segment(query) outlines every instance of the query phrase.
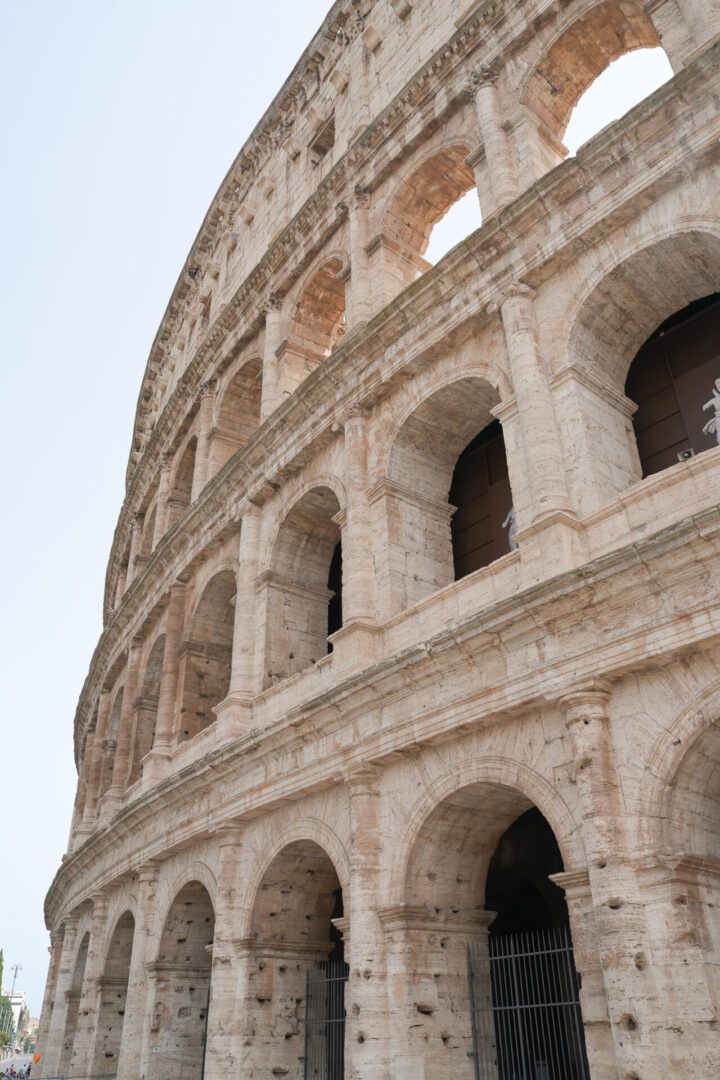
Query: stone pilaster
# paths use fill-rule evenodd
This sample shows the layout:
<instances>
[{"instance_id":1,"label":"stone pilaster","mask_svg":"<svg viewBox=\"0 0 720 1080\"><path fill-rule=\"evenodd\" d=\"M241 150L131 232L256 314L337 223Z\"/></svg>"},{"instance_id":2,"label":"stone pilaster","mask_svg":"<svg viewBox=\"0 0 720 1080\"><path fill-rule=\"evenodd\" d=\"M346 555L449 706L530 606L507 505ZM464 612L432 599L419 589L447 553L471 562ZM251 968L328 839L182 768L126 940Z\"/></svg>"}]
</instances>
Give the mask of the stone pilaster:
<instances>
[{"instance_id":1,"label":"stone pilaster","mask_svg":"<svg viewBox=\"0 0 720 1080\"><path fill-rule=\"evenodd\" d=\"M158 495L154 534L152 540L153 551L167 531L169 522L169 500L171 492L171 483L174 455L169 452L164 452L161 457L158 487Z\"/></svg>"},{"instance_id":2,"label":"stone pilaster","mask_svg":"<svg viewBox=\"0 0 720 1080\"><path fill-rule=\"evenodd\" d=\"M222 1080L235 1074L239 1066L237 1009L238 1005L238 965L233 944L233 931L241 895L240 864L243 830L237 826L227 825L219 830L220 851L218 873L218 889L215 916L215 928L212 955L212 969L205 1069L205 1080Z\"/></svg>"},{"instance_id":3,"label":"stone pilaster","mask_svg":"<svg viewBox=\"0 0 720 1080\"><path fill-rule=\"evenodd\" d=\"M483 143L488 182L486 191L480 191L483 219L488 218L499 211L516 197L518 189L516 167L513 160L513 153L509 138L503 127L498 101L496 83L497 72L491 69L482 69L474 75L471 81L471 93L475 103L481 138ZM487 205L489 195L491 202Z\"/></svg>"},{"instance_id":4,"label":"stone pilaster","mask_svg":"<svg viewBox=\"0 0 720 1080\"><path fill-rule=\"evenodd\" d=\"M43 1077L54 1077L59 1068L66 1023L68 996L71 989L78 942L78 916L74 914L66 918L61 954L59 962L52 1009L45 1047L40 1047L43 1054Z\"/></svg>"},{"instance_id":5,"label":"stone pilaster","mask_svg":"<svg viewBox=\"0 0 720 1080\"><path fill-rule=\"evenodd\" d=\"M466 917L441 918L423 907L404 905L378 911L385 935L387 972L386 982L387 1000L385 1005L389 1019L389 1063L387 1075L393 1080L430 1080L437 1075L437 1046L443 1046L444 1074L456 1080L474 1080L475 1074L472 1056L472 1019L467 964L467 945L474 942L486 943L488 925L495 917L493 912L475 912Z\"/></svg>"},{"instance_id":6,"label":"stone pilaster","mask_svg":"<svg viewBox=\"0 0 720 1080\"><path fill-rule=\"evenodd\" d=\"M185 617L186 585L179 582L171 587L165 625L165 640L155 732L153 747L143 761L143 781L149 784L157 782L167 771L175 737L175 719L178 708L177 702L180 663L179 652L182 642Z\"/></svg>"},{"instance_id":7,"label":"stone pilaster","mask_svg":"<svg viewBox=\"0 0 720 1080\"><path fill-rule=\"evenodd\" d=\"M59 932L51 932L50 937L48 974L46 980L37 1038L37 1048L43 1056L36 1071L38 1077L48 1076L45 1067L45 1056L57 989L57 982L61 959L64 934Z\"/></svg>"},{"instance_id":8,"label":"stone pilaster","mask_svg":"<svg viewBox=\"0 0 720 1080\"><path fill-rule=\"evenodd\" d=\"M382 853L382 826L381 795L378 786L378 771L369 766L351 774L348 780L350 795L351 827L351 851L350 896L346 898L346 925L341 928L345 944L345 961L350 965L345 1004L347 1019L346 1045L347 1051L346 1074L355 1080L379 1080L387 1076L388 1060L388 1022L385 992L385 953L382 927L377 916Z\"/></svg>"},{"instance_id":9,"label":"stone pilaster","mask_svg":"<svg viewBox=\"0 0 720 1080\"><path fill-rule=\"evenodd\" d=\"M640 862L637 876L646 913L650 948L644 962L651 962L659 1006L659 1015L656 1019L655 1036L662 1045L668 1076L720 1076L720 1041L717 1034L718 1023L716 926L718 898L720 894L720 861L707 857L675 853L650 856Z\"/></svg>"},{"instance_id":10,"label":"stone pilaster","mask_svg":"<svg viewBox=\"0 0 720 1080\"><path fill-rule=\"evenodd\" d=\"M625 809L611 733L608 706L610 698L609 687L601 680L594 681L561 699L571 743L580 804L582 834L587 860L598 949L602 971L618 1076L663 1076L662 1051L653 1034L657 1012L656 990L651 966L648 962L648 939L645 913L638 891L625 824Z\"/></svg>"},{"instance_id":11,"label":"stone pilaster","mask_svg":"<svg viewBox=\"0 0 720 1080\"><path fill-rule=\"evenodd\" d=\"M128 566L126 578L126 586L130 585L136 576L138 567L138 557L141 555L143 534L144 515L141 511L140 513L135 514L131 527L130 548Z\"/></svg>"},{"instance_id":12,"label":"stone pilaster","mask_svg":"<svg viewBox=\"0 0 720 1080\"><path fill-rule=\"evenodd\" d=\"M197 445L192 485L191 502L195 501L205 486L209 478L210 442L212 423L212 416L216 395L217 383L216 379L210 379L200 386L197 432Z\"/></svg>"},{"instance_id":13,"label":"stone pilaster","mask_svg":"<svg viewBox=\"0 0 720 1080\"><path fill-rule=\"evenodd\" d=\"M267 418L275 409L279 403L278 399L279 389L279 366L277 352L282 342L283 337L284 319L282 311L282 302L280 297L272 295L264 308L265 320L265 327L263 357L263 367L261 401L261 422Z\"/></svg>"},{"instance_id":14,"label":"stone pilaster","mask_svg":"<svg viewBox=\"0 0 720 1080\"><path fill-rule=\"evenodd\" d=\"M260 535L261 509L250 502L242 515L236 582L237 586L235 605L231 674L228 697L215 709L218 719L220 736L233 730L245 730L251 725L251 719L249 707L256 692L255 675L255 654L257 634L255 581L257 576Z\"/></svg>"},{"instance_id":15,"label":"stone pilaster","mask_svg":"<svg viewBox=\"0 0 720 1080\"><path fill-rule=\"evenodd\" d=\"M335 519L342 528L342 600L343 626L332 637L339 667L347 664L356 667L364 661L370 663L375 659L378 640L376 586L370 508L368 498L368 471L367 414L361 410L356 410L346 419L344 429L344 474L346 493L346 506Z\"/></svg>"},{"instance_id":16,"label":"stone pilaster","mask_svg":"<svg viewBox=\"0 0 720 1080\"><path fill-rule=\"evenodd\" d=\"M85 743L84 755L79 767L76 795L74 803L72 822L69 843L70 852L81 843L86 834L81 827L88 794L88 781L92 765L95 736L95 730L89 730Z\"/></svg>"},{"instance_id":17,"label":"stone pilaster","mask_svg":"<svg viewBox=\"0 0 720 1080\"><path fill-rule=\"evenodd\" d=\"M128 650L126 672L117 743L113 765L112 782L102 800L101 817L104 822L110 819L120 808L126 787L130 765L130 758L132 743L134 703L138 685L140 656L143 642L141 638L135 637L131 642Z\"/></svg>"},{"instance_id":18,"label":"stone pilaster","mask_svg":"<svg viewBox=\"0 0 720 1080\"><path fill-rule=\"evenodd\" d=\"M501 301L500 306L511 375L517 406L518 428L525 475L532 480L528 484L530 521L518 517L519 530L516 538L521 551L525 573L530 581L569 569L577 560L579 540L578 525L569 503L563 454L547 373L539 348L533 290L521 283L514 283Z\"/></svg>"},{"instance_id":19,"label":"stone pilaster","mask_svg":"<svg viewBox=\"0 0 720 1080\"><path fill-rule=\"evenodd\" d=\"M350 256L350 272L346 319L348 331L367 322L372 316L372 291L367 250L369 239L369 228L368 221L370 201L370 196L357 187L348 205L348 221Z\"/></svg>"},{"instance_id":20,"label":"stone pilaster","mask_svg":"<svg viewBox=\"0 0 720 1080\"><path fill-rule=\"evenodd\" d=\"M135 924L128 980L126 1006L118 1063L117 1080L137 1080L144 1057L144 1036L146 1032L145 1020L148 1013L148 981L146 975L146 965L154 956L158 944L152 937L156 891L158 876L158 864L151 862L140 868L138 875L138 900L135 915Z\"/></svg>"},{"instance_id":21,"label":"stone pilaster","mask_svg":"<svg viewBox=\"0 0 720 1080\"><path fill-rule=\"evenodd\" d=\"M103 687L100 694L96 727L92 750L92 759L89 770L86 799L81 828L88 834L93 830L96 820L100 785L101 781L104 750L104 742L106 737L112 702L110 688Z\"/></svg>"}]
</instances>

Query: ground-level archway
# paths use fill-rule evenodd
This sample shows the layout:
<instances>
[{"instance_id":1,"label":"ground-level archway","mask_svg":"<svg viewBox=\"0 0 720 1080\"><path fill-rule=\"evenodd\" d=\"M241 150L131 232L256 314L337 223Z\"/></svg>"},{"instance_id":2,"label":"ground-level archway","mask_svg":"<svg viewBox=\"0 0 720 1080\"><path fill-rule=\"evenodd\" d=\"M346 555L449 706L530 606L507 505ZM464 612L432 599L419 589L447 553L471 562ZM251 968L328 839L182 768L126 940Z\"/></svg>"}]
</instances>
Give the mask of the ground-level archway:
<instances>
[{"instance_id":1,"label":"ground-level archway","mask_svg":"<svg viewBox=\"0 0 720 1080\"><path fill-rule=\"evenodd\" d=\"M549 878L563 870L562 856L551 827L527 796L514 789L493 783L475 783L445 797L420 826L408 860L405 879L406 906L385 915L392 994L398 999L398 1015L394 1022L395 1053L405 1054L411 1068L431 1070L460 1080L491 1076L499 1080L535 1076L588 1078L567 908L562 892ZM524 1029L522 1022L531 1015L532 1025ZM565 994L574 995L565 1008Z\"/></svg>"},{"instance_id":2,"label":"ground-level archway","mask_svg":"<svg viewBox=\"0 0 720 1080\"><path fill-rule=\"evenodd\" d=\"M205 1053L207 1019L211 982L212 953L215 919L213 904L205 886L198 881L191 881L181 888L171 905L164 923L157 960L152 966L154 993L150 1035L152 1047L148 1070L148 1080L197 1080L202 1076Z\"/></svg>"},{"instance_id":3,"label":"ground-level archway","mask_svg":"<svg viewBox=\"0 0 720 1080\"><path fill-rule=\"evenodd\" d=\"M299 840L288 844L272 859L264 874L255 898L251 923L251 936L246 946L248 995L243 1014L243 1074L261 1076L322 1077L326 1080L343 1080L345 1019L344 986L347 972L342 937L345 927L342 887L335 866L326 852L315 841Z\"/></svg>"},{"instance_id":4,"label":"ground-level archway","mask_svg":"<svg viewBox=\"0 0 720 1080\"><path fill-rule=\"evenodd\" d=\"M72 1065L80 1011L80 1000L82 992L90 940L90 935L87 931L82 939L76 956L70 988L68 994L65 1021L65 1027L58 1071L61 1076L69 1074Z\"/></svg>"},{"instance_id":5,"label":"ground-level archway","mask_svg":"<svg viewBox=\"0 0 720 1080\"><path fill-rule=\"evenodd\" d=\"M101 981L99 1006L92 1074L98 1077L114 1077L117 1071L122 1037L128 989L130 964L135 928L135 920L131 911L126 911L116 923L106 955Z\"/></svg>"}]
</instances>

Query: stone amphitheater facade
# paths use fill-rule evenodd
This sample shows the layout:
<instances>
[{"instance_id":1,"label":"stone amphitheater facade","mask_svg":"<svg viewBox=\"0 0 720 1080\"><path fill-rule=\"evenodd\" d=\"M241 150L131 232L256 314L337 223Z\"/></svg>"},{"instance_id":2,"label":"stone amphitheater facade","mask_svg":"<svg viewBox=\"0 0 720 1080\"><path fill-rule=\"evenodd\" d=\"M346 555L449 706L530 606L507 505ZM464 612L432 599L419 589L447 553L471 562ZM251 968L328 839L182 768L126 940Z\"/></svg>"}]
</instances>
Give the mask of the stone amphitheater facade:
<instances>
[{"instance_id":1,"label":"stone amphitheater facade","mask_svg":"<svg viewBox=\"0 0 720 1080\"><path fill-rule=\"evenodd\" d=\"M39 1035L40 1075L155 1080L296 1077L367 1080L717 1077L720 1073L720 614L720 434L720 7L716 0L338 0L223 181L187 259L154 342L139 397L125 492L107 572L103 625L73 727L79 780L69 847L45 901L51 958ZM568 159L562 140L571 110L590 83L623 52L662 45L675 77ZM523 940L547 979L556 972L547 942L572 944L562 1006L545 987L533 1000L502 990L498 948ZM423 257L434 223L476 186L484 223L433 267ZM538 1035L513 1027L524 1006L539 1021Z\"/></svg>"}]
</instances>

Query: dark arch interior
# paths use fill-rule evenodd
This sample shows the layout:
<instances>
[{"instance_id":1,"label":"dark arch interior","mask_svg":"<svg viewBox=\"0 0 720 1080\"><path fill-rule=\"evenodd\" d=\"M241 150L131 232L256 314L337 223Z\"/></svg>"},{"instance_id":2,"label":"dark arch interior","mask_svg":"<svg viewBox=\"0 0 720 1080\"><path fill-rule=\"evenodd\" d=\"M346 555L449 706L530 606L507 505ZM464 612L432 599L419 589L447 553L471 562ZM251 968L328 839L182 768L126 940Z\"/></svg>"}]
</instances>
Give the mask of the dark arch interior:
<instances>
[{"instance_id":1,"label":"dark arch interior","mask_svg":"<svg viewBox=\"0 0 720 1080\"><path fill-rule=\"evenodd\" d=\"M552 829L538 809L533 807L517 818L501 837L489 866L486 884L486 908L498 912L489 929L489 976L494 1022L493 1073L501 1080L514 1080L518 1077L566 1077L570 1080L582 1080L589 1076L578 997L579 980L574 968L567 907L563 892L548 877L563 870L562 857Z\"/></svg>"},{"instance_id":2,"label":"dark arch interior","mask_svg":"<svg viewBox=\"0 0 720 1080\"><path fill-rule=\"evenodd\" d=\"M334 549L330 565L328 579L328 588L331 593L328 603L328 637L341 628L343 619L342 612L342 549L341 542L338 542ZM328 640L328 654L333 651L333 643Z\"/></svg>"},{"instance_id":3,"label":"dark arch interior","mask_svg":"<svg viewBox=\"0 0 720 1080\"><path fill-rule=\"evenodd\" d=\"M508 516L512 507L512 499L503 434L499 421L493 420L462 451L455 467L449 494L449 503L457 508L453 515L451 526L455 581L491 563L511 551Z\"/></svg>"},{"instance_id":4,"label":"dark arch interior","mask_svg":"<svg viewBox=\"0 0 720 1080\"><path fill-rule=\"evenodd\" d=\"M716 292L693 302L664 321L640 348L629 369L625 389L626 395L639 406L633 420L643 478L657 473L719 443L717 425L720 421L720 388L715 385L720 376L720 293Z\"/></svg>"},{"instance_id":5,"label":"dark arch interior","mask_svg":"<svg viewBox=\"0 0 720 1080\"><path fill-rule=\"evenodd\" d=\"M537 808L531 808L524 813L508 828L499 841L489 866L486 885L486 909L498 913L490 928L491 935L497 935L569 926L567 906L562 890L549 880L549 875L563 872L563 860L551 826Z\"/></svg>"}]
</instances>

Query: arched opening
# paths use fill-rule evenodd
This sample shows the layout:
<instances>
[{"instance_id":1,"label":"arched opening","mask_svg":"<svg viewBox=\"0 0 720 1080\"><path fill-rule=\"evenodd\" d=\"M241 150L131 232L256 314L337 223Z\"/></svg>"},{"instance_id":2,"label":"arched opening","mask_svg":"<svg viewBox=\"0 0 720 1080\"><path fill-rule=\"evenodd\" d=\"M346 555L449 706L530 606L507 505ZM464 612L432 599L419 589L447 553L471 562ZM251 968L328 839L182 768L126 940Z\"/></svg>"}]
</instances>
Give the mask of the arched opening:
<instances>
[{"instance_id":1,"label":"arched opening","mask_svg":"<svg viewBox=\"0 0 720 1080\"><path fill-rule=\"evenodd\" d=\"M410 955L412 971L402 1004L408 1028L408 1042L421 1059L455 1080L474 1080L478 1075L510 1080L516 1077L570 1077L576 1080L588 1078L567 909L563 894L549 877L564 870L562 858L553 830L537 808L519 791L499 784L479 783L460 789L440 802L421 826L408 863L406 883L409 920L392 945ZM412 914L420 909L429 913L423 921ZM508 955L513 956L514 969L505 962Z\"/></svg>"},{"instance_id":2,"label":"arched opening","mask_svg":"<svg viewBox=\"0 0 720 1080\"><path fill-rule=\"evenodd\" d=\"M633 421L643 478L651 475L720 443L720 293L716 292L688 305L664 321L639 350L630 367L625 388L626 395L638 405Z\"/></svg>"},{"instance_id":3,"label":"arched opening","mask_svg":"<svg viewBox=\"0 0 720 1080\"><path fill-rule=\"evenodd\" d=\"M546 130L550 140L560 147L574 109L588 89L613 61L636 50L658 48L660 44L658 35L649 17L639 5L630 5L621 0L607 0L594 6L570 25L542 56L523 91L522 100L534 115L538 131ZM623 112L633 104L631 88L625 88L631 100Z\"/></svg>"},{"instance_id":4,"label":"arched opening","mask_svg":"<svg viewBox=\"0 0 720 1080\"><path fill-rule=\"evenodd\" d=\"M99 1077L114 1077L117 1073L127 998L129 974L135 926L135 921L131 912L125 911L116 924L106 956L100 987L100 997L92 1074Z\"/></svg>"},{"instance_id":5,"label":"arched opening","mask_svg":"<svg viewBox=\"0 0 720 1080\"><path fill-rule=\"evenodd\" d=\"M230 684L236 586L235 575L227 569L215 575L204 589L191 623L188 637L182 648L182 702L180 730L180 740L191 739L215 721L214 708L227 696Z\"/></svg>"},{"instance_id":6,"label":"arched opening","mask_svg":"<svg viewBox=\"0 0 720 1080\"><path fill-rule=\"evenodd\" d=\"M714 431L702 432L713 416L713 408L702 408L714 399L715 380L720 374L712 358L717 309L709 293L720 291L720 238L706 232L690 231L667 237L636 252L606 274L585 299L572 326L568 344L569 362L592 376L581 384L569 367L556 397L560 432L573 433L572 452L567 454L567 471L572 497L584 515L603 505L650 472L677 462L677 454L688 448L695 452L714 446ZM673 400L689 391L686 406L688 429ZM687 353L688 368L695 364L695 374L685 368L676 346ZM694 303L707 298L706 308Z\"/></svg>"},{"instance_id":7,"label":"arched opening","mask_svg":"<svg viewBox=\"0 0 720 1080\"><path fill-rule=\"evenodd\" d=\"M212 434L210 449L212 474L218 471L238 449L247 443L259 425L260 417L262 366L260 359L255 358L244 363L228 383L223 392L218 411L216 424Z\"/></svg>"},{"instance_id":8,"label":"arched opening","mask_svg":"<svg viewBox=\"0 0 720 1080\"><path fill-rule=\"evenodd\" d=\"M583 93L574 108L563 136L563 141L570 154L575 154L578 148L609 124L620 118L656 90L674 75L665 51L659 48L641 48L611 62Z\"/></svg>"},{"instance_id":9,"label":"arched opening","mask_svg":"<svg viewBox=\"0 0 720 1080\"><path fill-rule=\"evenodd\" d=\"M332 257L321 264L308 280L298 298L289 327L287 340L283 343L279 357L279 391L280 401L293 392L309 373L330 356L345 333L346 323L346 303L343 264L339 257Z\"/></svg>"},{"instance_id":10,"label":"arched opening","mask_svg":"<svg viewBox=\"0 0 720 1080\"><path fill-rule=\"evenodd\" d=\"M464 144L455 144L438 151L402 182L386 210L382 231L384 303L388 302L466 236L480 226L481 219L473 169L466 162L470 149Z\"/></svg>"},{"instance_id":11,"label":"arched opening","mask_svg":"<svg viewBox=\"0 0 720 1080\"><path fill-rule=\"evenodd\" d=\"M124 693L124 688L120 686L115 695L112 704L106 732L102 747L102 762L99 792L101 797L108 790L112 782L116 748L119 735Z\"/></svg>"},{"instance_id":12,"label":"arched opening","mask_svg":"<svg viewBox=\"0 0 720 1080\"><path fill-rule=\"evenodd\" d=\"M73 974L67 998L65 1026L58 1071L61 1076L69 1073L73 1060L73 1055L80 1013L80 1000L82 992L89 946L90 936L89 931L82 938L73 969Z\"/></svg>"},{"instance_id":13,"label":"arched opening","mask_svg":"<svg viewBox=\"0 0 720 1080\"><path fill-rule=\"evenodd\" d=\"M451 529L455 581L485 566L511 551L515 545L513 504L503 434L499 421L495 420L481 431L462 451L455 467L449 494L449 503L456 508L452 516Z\"/></svg>"},{"instance_id":14,"label":"arched opening","mask_svg":"<svg viewBox=\"0 0 720 1080\"><path fill-rule=\"evenodd\" d=\"M510 551L509 533L513 522L507 518L512 504L502 430L490 411L500 401L496 390L483 380L469 376L441 388L420 403L403 423L394 440L389 459L386 502L388 515L391 614L405 610L426 596Z\"/></svg>"},{"instance_id":15,"label":"arched opening","mask_svg":"<svg viewBox=\"0 0 720 1080\"><path fill-rule=\"evenodd\" d=\"M141 776L141 763L152 748L154 738L159 700L161 676L165 649L165 636L161 635L153 646L146 666L139 697L134 704L134 725L132 754L129 784L135 783Z\"/></svg>"},{"instance_id":16,"label":"arched opening","mask_svg":"<svg viewBox=\"0 0 720 1080\"><path fill-rule=\"evenodd\" d=\"M340 528L335 519L341 508L333 490L320 486L305 494L292 508L281 525L276 539L266 586L266 684L304 670L329 653L328 634L339 628L342 621L342 564Z\"/></svg>"},{"instance_id":17,"label":"arched opening","mask_svg":"<svg viewBox=\"0 0 720 1080\"><path fill-rule=\"evenodd\" d=\"M487 1063L495 1065L500 1079L521 1074L589 1078L579 1001L579 981L574 965L568 911L564 895L550 877L563 871L562 857L552 829L537 808L532 807L515 820L500 838L490 863L486 883L486 909L497 913L489 928L489 944L471 951L472 983L480 992L476 1015L480 1016L486 1035L479 1048Z\"/></svg>"},{"instance_id":18,"label":"arched opening","mask_svg":"<svg viewBox=\"0 0 720 1080\"><path fill-rule=\"evenodd\" d=\"M304 1057L304 1076L342 1080L344 1053L344 987L347 974L342 937L345 924L341 883L331 859L317 843L308 840L292 842L274 858L264 875L253 906L247 1008L242 1011L246 1070L263 1065L266 1075L303 1076L298 1061Z\"/></svg>"},{"instance_id":19,"label":"arched opening","mask_svg":"<svg viewBox=\"0 0 720 1080\"><path fill-rule=\"evenodd\" d=\"M191 881L180 890L172 903L164 924L155 969L155 995L151 1020L151 1037L155 1050L150 1057L148 1080L173 1080L202 1076L205 1056L206 1027L211 986L212 952L215 919L213 904L205 886L197 881Z\"/></svg>"},{"instance_id":20,"label":"arched opening","mask_svg":"<svg viewBox=\"0 0 720 1080\"><path fill-rule=\"evenodd\" d=\"M191 502L197 445L197 438L193 437L188 443L183 452L177 467L173 481L168 502L168 525L174 524L182 515Z\"/></svg>"}]
</instances>

